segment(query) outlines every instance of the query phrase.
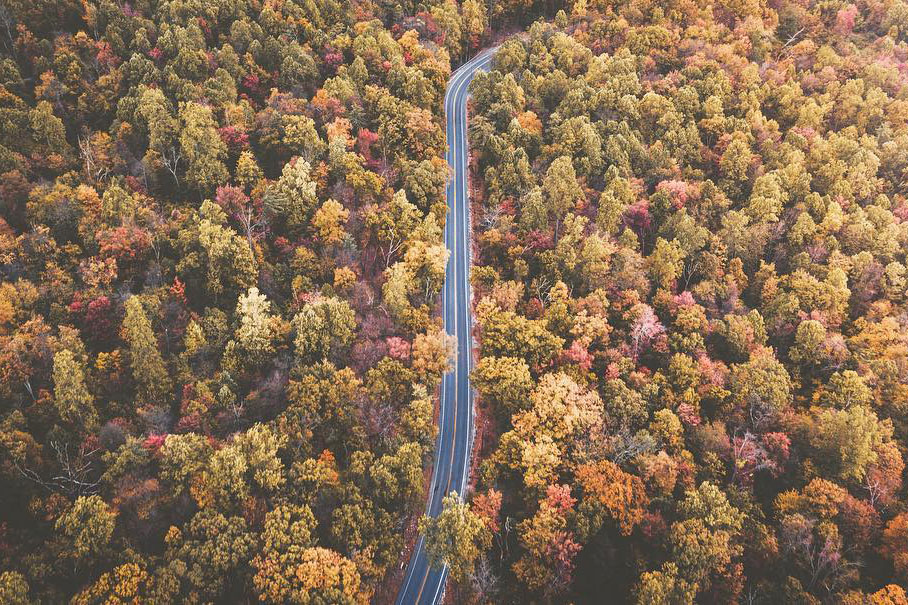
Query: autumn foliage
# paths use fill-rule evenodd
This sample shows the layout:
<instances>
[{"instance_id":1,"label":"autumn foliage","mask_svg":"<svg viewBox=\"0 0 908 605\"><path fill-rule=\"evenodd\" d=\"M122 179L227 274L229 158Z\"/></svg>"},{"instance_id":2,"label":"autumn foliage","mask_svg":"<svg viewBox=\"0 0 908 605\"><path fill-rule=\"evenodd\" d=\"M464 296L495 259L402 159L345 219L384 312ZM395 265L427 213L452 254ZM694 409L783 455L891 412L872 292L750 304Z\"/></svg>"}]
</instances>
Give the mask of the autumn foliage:
<instances>
[{"instance_id":1,"label":"autumn foliage","mask_svg":"<svg viewBox=\"0 0 908 605\"><path fill-rule=\"evenodd\" d=\"M425 502L424 468L431 462L436 386L448 365L450 346L435 312L447 257L443 239L446 166L442 100L452 64L483 43L488 24L484 5L446 1L418 7L354 1L328 2L115 2L100 0L27 3L13 0L0 9L0 393L0 603L208 603L213 602L366 603L379 591L391 595L406 532Z\"/></svg>"},{"instance_id":2,"label":"autumn foliage","mask_svg":"<svg viewBox=\"0 0 908 605\"><path fill-rule=\"evenodd\" d=\"M504 519L461 594L478 602L795 603L902 602L908 564L903 459L908 431L905 319L908 229L905 181L907 135L905 6L899 2L837 4L785 2L600 2L580 1L501 44L489 72L474 79L469 124L474 186L474 306L481 352L472 377L489 422L472 509L482 516ZM511 3L496 3L496 13L514 10Z\"/></svg>"}]
</instances>

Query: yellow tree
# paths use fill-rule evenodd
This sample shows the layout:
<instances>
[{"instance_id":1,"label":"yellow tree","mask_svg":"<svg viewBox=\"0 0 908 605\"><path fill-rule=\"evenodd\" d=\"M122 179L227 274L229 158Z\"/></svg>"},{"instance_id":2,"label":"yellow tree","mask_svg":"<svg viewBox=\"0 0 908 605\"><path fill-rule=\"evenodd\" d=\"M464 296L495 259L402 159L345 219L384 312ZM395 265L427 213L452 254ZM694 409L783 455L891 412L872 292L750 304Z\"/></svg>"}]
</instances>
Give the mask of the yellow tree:
<instances>
[{"instance_id":1,"label":"yellow tree","mask_svg":"<svg viewBox=\"0 0 908 605\"><path fill-rule=\"evenodd\" d=\"M352 340L356 326L355 314L347 302L335 297L319 298L306 304L303 308L292 320L292 326L296 331L295 346L298 356L323 358L341 353Z\"/></svg>"},{"instance_id":2,"label":"yellow tree","mask_svg":"<svg viewBox=\"0 0 908 605\"><path fill-rule=\"evenodd\" d=\"M11 571L5 571L0 574L0 602L10 605L29 605L32 601L28 598L29 586L25 578L20 573Z\"/></svg>"},{"instance_id":3,"label":"yellow tree","mask_svg":"<svg viewBox=\"0 0 908 605\"><path fill-rule=\"evenodd\" d=\"M439 330L434 333L420 334L415 337L411 350L412 368L420 378L422 383L431 388L435 387L440 381L443 374L452 367L456 345L454 337L449 335L443 330Z\"/></svg>"},{"instance_id":4,"label":"yellow tree","mask_svg":"<svg viewBox=\"0 0 908 605\"><path fill-rule=\"evenodd\" d=\"M311 224L311 229L319 240L326 245L334 245L341 242L345 234L344 225L349 217L349 211L344 208L340 203L333 199L329 199L323 203L321 207L314 213Z\"/></svg>"},{"instance_id":5,"label":"yellow tree","mask_svg":"<svg viewBox=\"0 0 908 605\"><path fill-rule=\"evenodd\" d=\"M228 343L223 362L229 367L233 365L244 366L248 364L255 365L261 362L274 352L274 340L278 333L280 318L270 313L271 304L264 295L259 293L258 288L252 287L247 293L240 296L236 308L236 314L240 319L240 325L235 335L235 340ZM240 353L248 357L248 361L241 358Z\"/></svg>"},{"instance_id":6,"label":"yellow tree","mask_svg":"<svg viewBox=\"0 0 908 605\"><path fill-rule=\"evenodd\" d=\"M566 374L560 372L544 375L531 395L529 409L516 413L512 418L513 429L501 437L501 448L505 453L508 466L523 473L524 484L532 490L543 490L555 481L562 467L578 457L580 445L603 424L602 403L597 393L585 390Z\"/></svg>"},{"instance_id":7,"label":"yellow tree","mask_svg":"<svg viewBox=\"0 0 908 605\"><path fill-rule=\"evenodd\" d=\"M512 357L501 357L483 356L472 373L471 379L485 401L490 404L498 411L503 414L509 415L526 407L533 384L529 367L524 360Z\"/></svg>"},{"instance_id":8,"label":"yellow tree","mask_svg":"<svg viewBox=\"0 0 908 605\"><path fill-rule=\"evenodd\" d=\"M126 563L116 567L111 571L103 573L93 584L76 595L71 602L72 605L93 605L97 604L112 605L123 605L140 602L151 598L153 579L143 566L135 563Z\"/></svg>"}]
</instances>

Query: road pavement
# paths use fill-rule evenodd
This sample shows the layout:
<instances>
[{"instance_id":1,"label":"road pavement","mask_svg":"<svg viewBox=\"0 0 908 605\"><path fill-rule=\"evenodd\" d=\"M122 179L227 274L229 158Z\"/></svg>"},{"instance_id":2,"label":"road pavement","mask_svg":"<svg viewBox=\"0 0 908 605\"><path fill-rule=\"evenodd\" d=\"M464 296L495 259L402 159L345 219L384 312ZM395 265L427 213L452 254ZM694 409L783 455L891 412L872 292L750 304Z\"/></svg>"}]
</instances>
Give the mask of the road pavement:
<instances>
[{"instance_id":1,"label":"road pavement","mask_svg":"<svg viewBox=\"0 0 908 605\"><path fill-rule=\"evenodd\" d=\"M472 368L471 299L469 278L470 262L470 227L468 190L467 109L468 86L477 70L488 68L494 49L487 49L454 72L449 80L445 98L446 131L448 146L447 159L451 172L446 194L448 207L445 228L445 243L450 252L443 291L444 326L447 333L457 337L455 368L444 376L441 389L439 427L433 473L428 495L427 514L435 517L441 510L443 497L453 490L462 496L468 480L473 432L473 400L469 377ZM442 599L448 568L431 568L426 554L424 538L420 537L410 559L396 603L400 605L434 605Z\"/></svg>"}]
</instances>

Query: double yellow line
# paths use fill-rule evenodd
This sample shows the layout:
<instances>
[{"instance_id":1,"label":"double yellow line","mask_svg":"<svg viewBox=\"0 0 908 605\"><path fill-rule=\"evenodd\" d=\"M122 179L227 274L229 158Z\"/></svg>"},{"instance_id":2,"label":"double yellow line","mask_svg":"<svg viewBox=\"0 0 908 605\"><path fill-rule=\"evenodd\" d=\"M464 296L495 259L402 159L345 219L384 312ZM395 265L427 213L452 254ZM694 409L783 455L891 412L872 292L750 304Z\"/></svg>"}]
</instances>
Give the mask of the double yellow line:
<instances>
[{"instance_id":1,"label":"double yellow line","mask_svg":"<svg viewBox=\"0 0 908 605\"><path fill-rule=\"evenodd\" d=\"M454 154L460 153L460 168L464 182L463 197L468 198L467 187L466 135L464 131L464 145L457 146L457 132L460 125L456 113L458 109L466 110L465 99L462 106L458 108L458 102L462 97L477 70L484 67L490 62L495 48L485 50L459 69L451 80L445 98L446 129L448 117L453 115L452 128L448 141L448 164L458 169L458 160ZM453 479L453 465L458 433L458 404L459 384L455 359L455 367L452 377L454 381L454 431L448 467L448 479L445 494L449 493ZM451 209L453 232L453 237L457 237L457 213L461 203L467 203L467 199L461 200L461 188L456 186L457 176L456 172L451 177L454 187ZM458 324L457 293L457 247L455 243L453 256L452 281L455 285L454 333L456 337ZM427 564L415 602L420 603L432 568ZM427 507L428 512L434 499L439 467L437 467L431 482ZM439 426L444 427L446 391L443 383L440 404L440 413ZM431 603L436 603L447 572L445 564ZM407 578L398 598L398 604L404 605L403 600L413 576ZM469 265L467 270L462 277L464 282L464 291L468 292ZM414 555L418 558L420 552L424 547L424 538L421 537ZM463 483L465 484L469 467L468 460L464 460ZM448 286L446 282L443 298L443 309L447 309L447 294ZM445 242L447 246L448 225L445 227ZM471 226L468 219L465 227L468 233ZM465 451L469 452L471 444L467 443ZM441 431L437 448L440 452ZM465 252L469 257L469 249L465 248ZM462 124L466 127L465 115ZM468 340L472 337L468 329ZM467 257L465 264L470 262ZM458 343L458 350L462 343Z\"/></svg>"}]
</instances>

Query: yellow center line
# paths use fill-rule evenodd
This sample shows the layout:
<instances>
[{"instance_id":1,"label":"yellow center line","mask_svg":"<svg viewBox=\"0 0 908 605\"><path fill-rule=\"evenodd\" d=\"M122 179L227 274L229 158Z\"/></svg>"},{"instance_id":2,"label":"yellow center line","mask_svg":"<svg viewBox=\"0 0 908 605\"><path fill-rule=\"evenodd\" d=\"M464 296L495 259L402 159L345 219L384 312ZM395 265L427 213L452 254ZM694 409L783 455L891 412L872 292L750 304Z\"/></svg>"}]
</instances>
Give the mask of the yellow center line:
<instances>
[{"instance_id":1,"label":"yellow center line","mask_svg":"<svg viewBox=\"0 0 908 605\"><path fill-rule=\"evenodd\" d=\"M448 471L449 475L445 495L449 492L453 475L452 469L457 437L458 426L457 422L458 410L457 400L458 389L457 370L456 366L457 360L457 353L455 350L455 366L453 380L454 380L455 390L453 399L454 403L454 432L452 440L453 443L449 459ZM452 280L455 285L455 291L454 298L455 302L454 323L454 330L455 338L457 335L457 323L458 315L457 311L458 295L456 290L457 280L457 260L455 254L453 260ZM454 202L452 208L452 217L455 222L454 234L456 248L457 236L457 220L456 216L460 190L456 185L456 174L455 181ZM431 570L428 566L415 602L419 603ZM455 118L454 123L457 124L456 114L457 108L457 96L462 85L459 81L458 88L454 93L455 109ZM455 131L455 148L457 135ZM461 82L467 81L465 77ZM458 161L454 160L456 167Z\"/></svg>"},{"instance_id":2,"label":"yellow center line","mask_svg":"<svg viewBox=\"0 0 908 605\"><path fill-rule=\"evenodd\" d=\"M415 603L418 605L419 603L429 576L430 568L428 565L427 569L422 581Z\"/></svg>"},{"instance_id":3,"label":"yellow center line","mask_svg":"<svg viewBox=\"0 0 908 605\"><path fill-rule=\"evenodd\" d=\"M453 461L458 429L457 417L458 415L457 396L458 392L457 369L456 362L459 355L455 351L455 368L453 377L455 386L454 401L454 436L449 463L449 475L446 492L446 495L450 489L453 476ZM456 174L454 175L455 183L454 204L452 208L452 216L455 221L455 227L453 231L455 239L455 247L457 242L456 213L457 212L460 189L456 187ZM453 94L455 117L454 123L457 124L456 115L457 97L465 82L469 82L471 78L465 77L456 82L457 88ZM415 602L418 604L424 591L429 575L431 571L431 567L427 565ZM455 337L457 334L457 321L458 317L457 308L456 280L457 266L455 253L453 270L455 289L455 311L454 316L455 332ZM442 397L444 397L444 385L442 385ZM482 59L476 63L483 63ZM469 70L464 74L470 74Z\"/></svg>"}]
</instances>

